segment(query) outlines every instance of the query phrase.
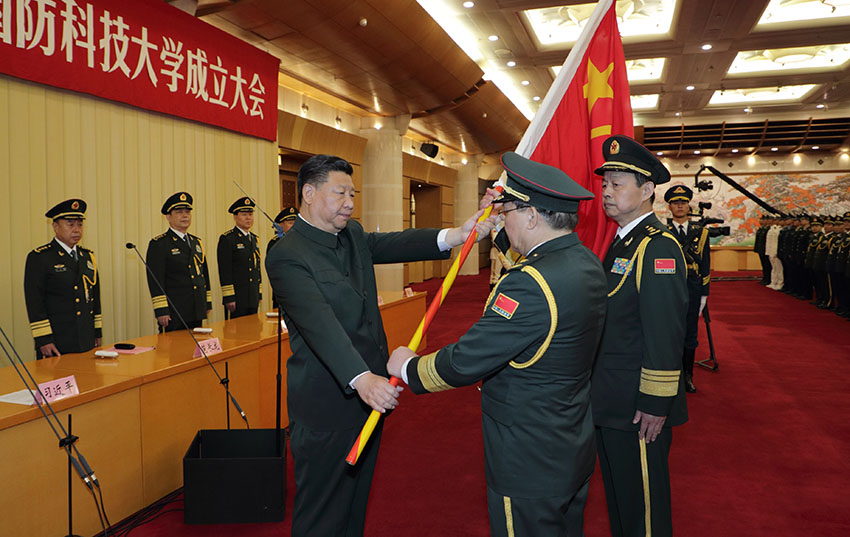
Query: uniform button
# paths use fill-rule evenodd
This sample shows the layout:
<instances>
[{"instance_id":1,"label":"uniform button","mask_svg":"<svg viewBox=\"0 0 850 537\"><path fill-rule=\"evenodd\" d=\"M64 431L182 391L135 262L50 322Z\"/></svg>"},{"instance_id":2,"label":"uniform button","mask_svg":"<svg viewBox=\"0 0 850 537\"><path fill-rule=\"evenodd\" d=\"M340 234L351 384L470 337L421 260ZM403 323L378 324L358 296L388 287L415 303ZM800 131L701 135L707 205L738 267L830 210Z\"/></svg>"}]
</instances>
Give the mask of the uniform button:
<instances>
[{"instance_id":1,"label":"uniform button","mask_svg":"<svg viewBox=\"0 0 850 537\"><path fill-rule=\"evenodd\" d=\"M79 300L81 299L77 298L76 297L75 302L79 303L81 301Z\"/></svg>"},{"instance_id":2,"label":"uniform button","mask_svg":"<svg viewBox=\"0 0 850 537\"><path fill-rule=\"evenodd\" d=\"M193 286L193 289L197 289L197 286Z\"/></svg>"},{"instance_id":3,"label":"uniform button","mask_svg":"<svg viewBox=\"0 0 850 537\"><path fill-rule=\"evenodd\" d=\"M78 316L82 315L81 314L81 312L77 311L76 314Z\"/></svg>"},{"instance_id":4,"label":"uniform button","mask_svg":"<svg viewBox=\"0 0 850 537\"><path fill-rule=\"evenodd\" d=\"M74 288L74 290L78 290L78 286L75 285Z\"/></svg>"},{"instance_id":5,"label":"uniform button","mask_svg":"<svg viewBox=\"0 0 850 537\"><path fill-rule=\"evenodd\" d=\"M251 278L249 278L249 282L252 282L254 280Z\"/></svg>"}]
</instances>

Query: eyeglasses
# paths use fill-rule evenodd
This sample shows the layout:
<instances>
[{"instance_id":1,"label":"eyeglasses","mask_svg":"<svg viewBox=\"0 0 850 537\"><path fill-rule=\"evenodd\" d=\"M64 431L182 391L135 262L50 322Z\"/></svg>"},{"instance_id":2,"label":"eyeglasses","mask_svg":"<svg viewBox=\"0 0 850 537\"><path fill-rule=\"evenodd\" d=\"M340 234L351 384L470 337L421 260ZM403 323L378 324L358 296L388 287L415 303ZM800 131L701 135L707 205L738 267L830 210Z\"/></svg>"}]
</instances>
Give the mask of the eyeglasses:
<instances>
[{"instance_id":1,"label":"eyeglasses","mask_svg":"<svg viewBox=\"0 0 850 537\"><path fill-rule=\"evenodd\" d=\"M520 210L528 209L530 206L518 206L520 207L515 207L511 209L502 209L501 214L503 215L509 212Z\"/></svg>"}]
</instances>

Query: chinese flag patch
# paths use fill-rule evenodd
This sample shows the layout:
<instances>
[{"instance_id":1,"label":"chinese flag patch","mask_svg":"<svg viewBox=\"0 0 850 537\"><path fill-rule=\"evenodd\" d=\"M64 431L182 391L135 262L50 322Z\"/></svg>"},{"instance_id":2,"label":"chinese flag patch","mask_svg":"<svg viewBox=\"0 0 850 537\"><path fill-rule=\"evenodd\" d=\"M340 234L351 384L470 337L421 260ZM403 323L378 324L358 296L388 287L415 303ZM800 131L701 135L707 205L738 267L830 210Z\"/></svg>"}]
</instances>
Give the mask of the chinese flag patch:
<instances>
[{"instance_id":1,"label":"chinese flag patch","mask_svg":"<svg viewBox=\"0 0 850 537\"><path fill-rule=\"evenodd\" d=\"M657 274L675 274L675 260L671 258L662 258L654 260L654 272Z\"/></svg>"},{"instance_id":2,"label":"chinese flag patch","mask_svg":"<svg viewBox=\"0 0 850 537\"><path fill-rule=\"evenodd\" d=\"M515 312L519 304L518 302L505 295L500 293L495 300L491 308L493 311L509 320Z\"/></svg>"}]
</instances>

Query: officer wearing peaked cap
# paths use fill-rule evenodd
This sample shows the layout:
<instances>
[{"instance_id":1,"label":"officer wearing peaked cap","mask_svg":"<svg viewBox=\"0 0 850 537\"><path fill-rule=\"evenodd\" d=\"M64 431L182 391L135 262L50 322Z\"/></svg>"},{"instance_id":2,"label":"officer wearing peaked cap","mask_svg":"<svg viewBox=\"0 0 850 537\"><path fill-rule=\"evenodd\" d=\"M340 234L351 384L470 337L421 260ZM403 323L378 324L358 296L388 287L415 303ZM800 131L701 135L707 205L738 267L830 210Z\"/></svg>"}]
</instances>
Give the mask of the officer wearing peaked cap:
<instances>
[{"instance_id":1,"label":"officer wearing peaked cap","mask_svg":"<svg viewBox=\"0 0 850 537\"><path fill-rule=\"evenodd\" d=\"M290 206L281 210L274 219L274 222L281 227L283 234L287 233L291 229L294 224L298 214L297 208ZM270 250L279 240L284 235L279 235L276 233L268 243L266 251L267 255Z\"/></svg>"},{"instance_id":2,"label":"officer wearing peaked cap","mask_svg":"<svg viewBox=\"0 0 850 537\"><path fill-rule=\"evenodd\" d=\"M686 263L678 242L652 211L655 185L669 182L669 172L651 152L629 137L616 135L603 142L604 164L595 172L602 176L603 210L621 226L603 261L607 282L608 304L602 341L594 367L591 388L593 416L596 429L597 447L613 537L651 534L655 537L672 535L671 504L667 458L672 440L672 428L687 421L685 394L681 371L688 300Z\"/></svg>"},{"instance_id":3,"label":"officer wearing peaked cap","mask_svg":"<svg viewBox=\"0 0 850 537\"><path fill-rule=\"evenodd\" d=\"M469 385L483 379L481 388L488 505L491 536L581 535L583 515L589 480L595 463L593 426L590 411L590 375L605 316L606 282L600 261L574 234L580 202L594 197L560 170L508 152L500 159L507 176L503 195L494 201L503 203L504 225L512 246L526 258L508 270L498 282L487 301L483 316L459 341L424 357L415 356L408 347L399 347L390 358L389 372L404 379L415 393L434 392Z\"/></svg>"},{"instance_id":4,"label":"officer wearing peaked cap","mask_svg":"<svg viewBox=\"0 0 850 537\"><path fill-rule=\"evenodd\" d=\"M257 313L259 303L262 299L262 288L260 254L257 235L251 231L254 221L254 201L246 196L236 200L227 211L234 216L235 226L220 236L217 248L218 269L222 291L222 299L225 310L225 318L233 318Z\"/></svg>"},{"instance_id":5,"label":"officer wearing peaked cap","mask_svg":"<svg viewBox=\"0 0 850 537\"><path fill-rule=\"evenodd\" d=\"M100 345L102 334L102 322L100 296L99 276L93 251L80 245L87 206L82 199L69 199L56 205L44 215L51 220L55 236L51 242L35 249L27 255L24 279L25 301L38 359L62 354L84 352Z\"/></svg>"},{"instance_id":6,"label":"officer wearing peaked cap","mask_svg":"<svg viewBox=\"0 0 850 537\"><path fill-rule=\"evenodd\" d=\"M192 196L186 192L178 192L167 198L161 210L169 225L169 229L149 242L146 259L149 269L148 284L160 332L169 332L186 328L180 319L181 315L189 328L200 327L211 308L211 289L204 247L199 237L187 233L192 221Z\"/></svg>"},{"instance_id":7,"label":"officer wearing peaked cap","mask_svg":"<svg viewBox=\"0 0 850 537\"><path fill-rule=\"evenodd\" d=\"M705 227L690 221L690 203L693 197L693 191L685 185L675 185L667 190L664 197L672 214L672 218L668 223L668 227L681 246L687 266L689 304L687 309L685 341L682 360L685 385L686 391L692 393L697 391L693 381L695 354L698 343L698 335L699 317L708 300L710 277L710 247L708 231Z\"/></svg>"}]
</instances>

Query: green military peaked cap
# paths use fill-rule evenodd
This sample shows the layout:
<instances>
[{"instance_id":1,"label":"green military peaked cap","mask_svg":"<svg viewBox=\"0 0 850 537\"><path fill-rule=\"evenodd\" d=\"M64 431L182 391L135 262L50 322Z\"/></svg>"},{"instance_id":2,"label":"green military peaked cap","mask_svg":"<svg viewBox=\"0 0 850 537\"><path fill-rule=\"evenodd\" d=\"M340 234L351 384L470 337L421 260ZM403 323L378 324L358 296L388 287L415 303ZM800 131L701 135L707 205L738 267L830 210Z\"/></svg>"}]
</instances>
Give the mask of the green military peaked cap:
<instances>
[{"instance_id":1,"label":"green military peaked cap","mask_svg":"<svg viewBox=\"0 0 850 537\"><path fill-rule=\"evenodd\" d=\"M577 213L580 201L594 199L594 194L582 187L561 170L557 168L530 160L514 152L505 152L501 158L501 163L506 172L507 178L503 194L495 202L521 201L542 209L559 212Z\"/></svg>"},{"instance_id":2,"label":"green military peaked cap","mask_svg":"<svg viewBox=\"0 0 850 537\"><path fill-rule=\"evenodd\" d=\"M664 196L665 201L669 203L676 201L691 201L693 197L693 191L688 187L684 185L676 185L667 190Z\"/></svg>"},{"instance_id":3,"label":"green military peaked cap","mask_svg":"<svg viewBox=\"0 0 850 537\"><path fill-rule=\"evenodd\" d=\"M622 135L615 135L604 140L602 149L605 161L603 165L595 170L596 175L604 175L604 171L623 171L637 174L657 185L669 182L671 178L668 170L648 149L630 137Z\"/></svg>"},{"instance_id":4,"label":"green military peaked cap","mask_svg":"<svg viewBox=\"0 0 850 537\"><path fill-rule=\"evenodd\" d=\"M76 219L85 220L85 213L87 206L86 202L81 199L68 199L56 205L46 212L45 216L55 221L59 219Z\"/></svg>"},{"instance_id":5,"label":"green military peaked cap","mask_svg":"<svg viewBox=\"0 0 850 537\"><path fill-rule=\"evenodd\" d=\"M229 207L228 212L234 214L240 211L253 210L255 206L254 201L249 197L245 196L238 199Z\"/></svg>"},{"instance_id":6,"label":"green military peaked cap","mask_svg":"<svg viewBox=\"0 0 850 537\"><path fill-rule=\"evenodd\" d=\"M193 197L187 192L178 192L167 198L160 212L164 215L169 214L173 209L184 208L192 209Z\"/></svg>"},{"instance_id":7,"label":"green military peaked cap","mask_svg":"<svg viewBox=\"0 0 850 537\"><path fill-rule=\"evenodd\" d=\"M285 208L278 213L274 220L274 222L279 224L287 220L293 219L297 216L298 212L295 207L290 206Z\"/></svg>"}]
</instances>

